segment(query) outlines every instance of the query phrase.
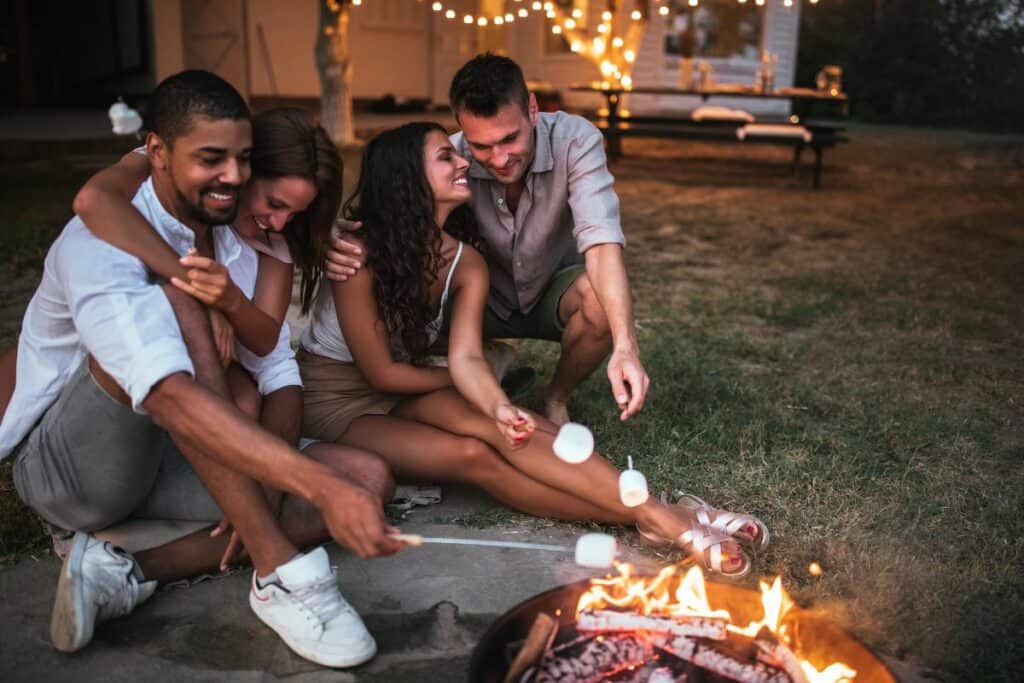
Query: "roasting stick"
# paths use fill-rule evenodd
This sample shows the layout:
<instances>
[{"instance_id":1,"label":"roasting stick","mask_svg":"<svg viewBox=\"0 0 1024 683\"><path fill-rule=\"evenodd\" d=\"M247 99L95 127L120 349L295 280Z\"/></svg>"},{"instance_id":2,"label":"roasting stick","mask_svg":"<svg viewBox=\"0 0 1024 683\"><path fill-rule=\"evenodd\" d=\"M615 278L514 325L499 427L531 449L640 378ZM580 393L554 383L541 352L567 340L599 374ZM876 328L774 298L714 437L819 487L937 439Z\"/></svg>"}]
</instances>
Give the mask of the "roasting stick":
<instances>
[{"instance_id":1,"label":"roasting stick","mask_svg":"<svg viewBox=\"0 0 1024 683\"><path fill-rule=\"evenodd\" d=\"M399 534L390 534L390 538L411 546L419 546L428 543L509 548L557 552L574 553L576 563L581 566L596 568L607 568L612 566L617 552L617 545L614 537L606 534L593 533L585 534L578 539L574 547L521 542L458 538L426 537L415 534Z\"/></svg>"},{"instance_id":2,"label":"roasting stick","mask_svg":"<svg viewBox=\"0 0 1024 683\"><path fill-rule=\"evenodd\" d=\"M571 553L575 552L575 547L531 543L474 539L434 537L426 537L416 534L391 534L390 538L411 546L419 546L425 544L445 544L511 548Z\"/></svg>"}]
</instances>

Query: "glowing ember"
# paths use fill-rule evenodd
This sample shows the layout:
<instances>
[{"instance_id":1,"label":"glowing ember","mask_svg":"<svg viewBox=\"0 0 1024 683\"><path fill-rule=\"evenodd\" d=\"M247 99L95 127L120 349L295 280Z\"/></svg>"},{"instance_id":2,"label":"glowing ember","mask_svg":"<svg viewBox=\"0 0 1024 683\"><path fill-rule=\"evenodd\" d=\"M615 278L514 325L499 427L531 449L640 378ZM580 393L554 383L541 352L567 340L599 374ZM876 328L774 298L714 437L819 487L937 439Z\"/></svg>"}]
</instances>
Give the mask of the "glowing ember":
<instances>
[{"instance_id":1,"label":"glowing ember","mask_svg":"<svg viewBox=\"0 0 1024 683\"><path fill-rule=\"evenodd\" d=\"M808 683L839 683L854 679L857 672L841 662L834 662L820 670L805 659L787 629L786 617L795 604L783 587L779 576L769 584L763 580L760 584L760 600L763 616L743 627L733 624L729 611L713 608L708 599L703 573L696 567L691 567L680 580L677 574L678 566L667 567L653 577L633 577L633 567L628 564L615 563L620 576L592 580L590 589L581 596L577 605L577 618L582 612L614 608L620 611L629 611L644 615L679 618L711 617L727 620L727 630L743 637L754 639L767 629L782 643L792 650Z\"/></svg>"}]
</instances>

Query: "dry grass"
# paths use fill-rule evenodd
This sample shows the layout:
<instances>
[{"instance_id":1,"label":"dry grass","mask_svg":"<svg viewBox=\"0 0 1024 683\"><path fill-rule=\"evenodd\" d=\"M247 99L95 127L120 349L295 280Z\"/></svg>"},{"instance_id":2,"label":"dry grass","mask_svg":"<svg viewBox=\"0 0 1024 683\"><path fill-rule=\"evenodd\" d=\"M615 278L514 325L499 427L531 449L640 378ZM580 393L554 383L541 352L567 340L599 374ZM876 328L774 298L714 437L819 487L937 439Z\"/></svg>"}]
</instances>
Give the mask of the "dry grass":
<instances>
[{"instance_id":1,"label":"dry grass","mask_svg":"<svg viewBox=\"0 0 1024 683\"><path fill-rule=\"evenodd\" d=\"M630 245L627 251L645 360L654 382L649 405L635 422L618 424L603 379L588 382L571 406L578 417L594 426L601 449L620 461L632 454L657 488L690 490L715 502L764 516L776 541L756 565L760 575L783 573L799 601L825 609L870 644L888 653L908 654L963 680L1012 680L1024 663L1019 633L1024 630L1023 540L1016 530L1024 504L1024 366L1021 362L1024 278L1024 139L975 134L856 126L851 144L827 156L824 190L814 192L788 178L784 151L630 140L615 173ZM38 536L0 478L0 556L32 547ZM9 341L37 274L21 264L22 276L10 275L0 341ZM48 184L48 205L65 215L75 174L48 166L22 185ZM0 224L7 229L12 215L31 215L23 192L1 183ZM530 361L550 372L554 357L551 346L529 342L522 350ZM825 576L813 579L805 569L812 560L825 566Z\"/></svg>"}]
</instances>

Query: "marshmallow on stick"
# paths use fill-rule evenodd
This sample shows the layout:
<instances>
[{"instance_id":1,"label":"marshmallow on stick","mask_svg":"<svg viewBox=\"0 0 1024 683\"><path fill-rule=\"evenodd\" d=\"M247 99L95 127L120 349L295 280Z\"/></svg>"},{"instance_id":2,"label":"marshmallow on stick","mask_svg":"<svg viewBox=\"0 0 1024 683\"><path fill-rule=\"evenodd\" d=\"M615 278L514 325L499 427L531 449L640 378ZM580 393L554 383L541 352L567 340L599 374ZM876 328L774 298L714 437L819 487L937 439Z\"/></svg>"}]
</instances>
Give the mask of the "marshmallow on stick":
<instances>
[{"instance_id":1,"label":"marshmallow on stick","mask_svg":"<svg viewBox=\"0 0 1024 683\"><path fill-rule=\"evenodd\" d=\"M425 537L415 534L391 534L390 537L407 545L415 547L425 544L441 544L495 547L573 553L577 564L587 567L602 568L611 567L616 556L617 546L613 536L597 533L590 533L580 537L574 547L519 542L433 537Z\"/></svg>"},{"instance_id":2,"label":"marshmallow on stick","mask_svg":"<svg viewBox=\"0 0 1024 683\"><path fill-rule=\"evenodd\" d=\"M633 468L633 460L630 455L628 458L628 469L622 472L619 479L620 499L623 504L628 507L636 507L646 502L649 497L649 493L647 483L643 474Z\"/></svg>"},{"instance_id":3,"label":"marshmallow on stick","mask_svg":"<svg viewBox=\"0 0 1024 683\"><path fill-rule=\"evenodd\" d=\"M580 424L569 422L561 427L553 444L553 452L563 461L573 464L578 464L587 460L594 451L594 437L588 428Z\"/></svg>"}]
</instances>

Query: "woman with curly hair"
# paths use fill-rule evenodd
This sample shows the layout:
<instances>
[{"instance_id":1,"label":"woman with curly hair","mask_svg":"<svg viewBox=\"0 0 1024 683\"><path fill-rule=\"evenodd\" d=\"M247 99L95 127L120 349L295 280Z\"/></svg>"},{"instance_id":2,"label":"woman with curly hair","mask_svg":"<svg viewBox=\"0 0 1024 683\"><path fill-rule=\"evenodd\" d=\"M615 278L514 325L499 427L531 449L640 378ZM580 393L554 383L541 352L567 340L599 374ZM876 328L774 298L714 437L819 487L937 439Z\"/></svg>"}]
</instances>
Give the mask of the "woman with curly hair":
<instances>
[{"instance_id":1,"label":"woman with curly hair","mask_svg":"<svg viewBox=\"0 0 1024 683\"><path fill-rule=\"evenodd\" d=\"M768 532L754 517L733 515L728 520L742 519L726 532L720 512L710 507L669 506L652 499L637 508L624 507L618 497L618 471L599 454L576 466L554 457L552 444L557 428L546 419L511 404L490 370L482 352L481 323L488 290L487 264L475 247L475 223L468 207L467 160L456 154L444 129L434 123L412 123L378 135L365 149L358 186L344 207L346 218L364 223L359 235L367 255L366 266L346 280L320 289L298 356L305 389L305 436L371 450L385 459L398 479L458 481L480 486L503 503L527 513L562 519L636 525L654 540L666 539L691 552L704 566L732 577L748 573L751 562L739 543L762 544ZM420 364L438 335L448 300L452 299L448 368Z\"/></svg>"}]
</instances>

